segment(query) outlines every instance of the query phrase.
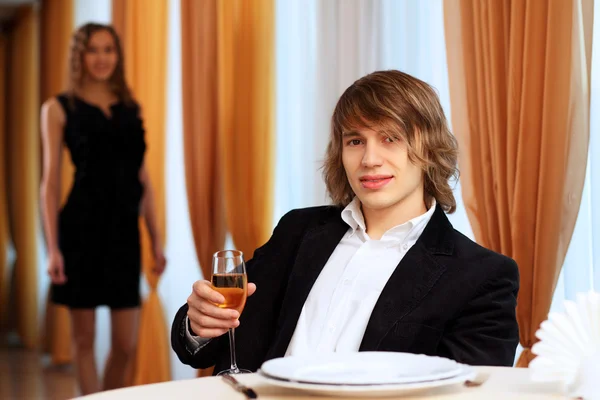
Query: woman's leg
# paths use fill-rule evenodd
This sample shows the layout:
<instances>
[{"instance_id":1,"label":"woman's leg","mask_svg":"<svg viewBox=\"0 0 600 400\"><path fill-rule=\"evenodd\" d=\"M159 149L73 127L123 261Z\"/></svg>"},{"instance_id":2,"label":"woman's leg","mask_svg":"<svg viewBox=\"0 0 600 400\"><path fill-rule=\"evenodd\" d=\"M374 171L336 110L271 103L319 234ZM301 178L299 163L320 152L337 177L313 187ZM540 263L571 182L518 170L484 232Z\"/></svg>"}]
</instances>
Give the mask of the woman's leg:
<instances>
[{"instance_id":1,"label":"woman's leg","mask_svg":"<svg viewBox=\"0 0 600 400\"><path fill-rule=\"evenodd\" d=\"M74 339L76 368L78 382L82 395L93 393L99 391L99 381L96 367L94 351L95 333L95 309L71 309L72 333Z\"/></svg>"},{"instance_id":2,"label":"woman's leg","mask_svg":"<svg viewBox=\"0 0 600 400\"><path fill-rule=\"evenodd\" d=\"M133 362L135 357L139 320L139 307L134 308L111 310L111 351L106 366L104 377L103 389L106 390L124 387L131 384Z\"/></svg>"}]
</instances>

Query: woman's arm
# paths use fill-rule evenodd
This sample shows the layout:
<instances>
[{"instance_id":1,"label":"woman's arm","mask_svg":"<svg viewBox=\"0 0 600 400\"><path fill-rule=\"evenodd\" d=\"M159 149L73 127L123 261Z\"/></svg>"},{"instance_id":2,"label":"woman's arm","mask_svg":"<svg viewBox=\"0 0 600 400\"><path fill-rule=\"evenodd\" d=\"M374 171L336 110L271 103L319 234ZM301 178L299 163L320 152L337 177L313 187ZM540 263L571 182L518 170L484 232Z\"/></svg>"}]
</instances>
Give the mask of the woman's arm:
<instances>
[{"instance_id":1,"label":"woman's arm","mask_svg":"<svg viewBox=\"0 0 600 400\"><path fill-rule=\"evenodd\" d=\"M41 127L43 151L43 169L40 193L41 197L43 220L49 257L48 266L48 272L53 282L59 284L67 282L64 273L64 263L58 245L58 229L57 225L60 196L61 155L65 121L66 119L64 111L56 98L51 98L44 103L41 110Z\"/></svg>"}]
</instances>

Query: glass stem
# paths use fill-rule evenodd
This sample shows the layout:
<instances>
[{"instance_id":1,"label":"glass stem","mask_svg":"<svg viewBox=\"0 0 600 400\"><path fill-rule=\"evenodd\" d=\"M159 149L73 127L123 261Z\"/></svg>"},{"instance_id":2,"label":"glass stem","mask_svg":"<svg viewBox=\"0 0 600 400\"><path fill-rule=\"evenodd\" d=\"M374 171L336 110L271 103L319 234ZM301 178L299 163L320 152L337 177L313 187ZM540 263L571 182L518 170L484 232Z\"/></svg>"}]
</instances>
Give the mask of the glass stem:
<instances>
[{"instance_id":1,"label":"glass stem","mask_svg":"<svg viewBox=\"0 0 600 400\"><path fill-rule=\"evenodd\" d=\"M230 368L232 373L239 373L239 370L237 366L235 350L235 339L234 328L230 328L229 331L230 354L231 364L231 368Z\"/></svg>"}]
</instances>

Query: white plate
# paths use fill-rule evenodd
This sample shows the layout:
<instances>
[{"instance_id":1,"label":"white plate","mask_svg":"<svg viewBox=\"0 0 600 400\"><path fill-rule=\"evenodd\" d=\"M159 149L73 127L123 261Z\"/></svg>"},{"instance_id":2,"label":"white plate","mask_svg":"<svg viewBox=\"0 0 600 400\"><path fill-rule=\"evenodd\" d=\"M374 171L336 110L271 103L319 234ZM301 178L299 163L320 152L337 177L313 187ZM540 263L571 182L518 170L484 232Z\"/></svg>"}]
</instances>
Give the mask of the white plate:
<instances>
[{"instance_id":1,"label":"white plate","mask_svg":"<svg viewBox=\"0 0 600 400\"><path fill-rule=\"evenodd\" d=\"M446 358L406 353L390 352L356 352L352 353L330 353L322 355L296 356L273 359L266 362L261 366L262 373L272 378L303 383L329 384L336 385L373 385L402 384L434 381L458 376L463 370L463 366L455 361Z\"/></svg>"},{"instance_id":2,"label":"white plate","mask_svg":"<svg viewBox=\"0 0 600 400\"><path fill-rule=\"evenodd\" d=\"M433 381L404 384L374 385L338 385L316 384L303 383L280 380L271 378L258 370L259 375L269 384L280 387L296 390L310 394L324 396L348 398L355 397L374 398L407 396L422 393L435 388L448 387L461 385L466 381L474 378L476 374L474 370L467 366L462 366L461 373L452 378Z\"/></svg>"}]
</instances>

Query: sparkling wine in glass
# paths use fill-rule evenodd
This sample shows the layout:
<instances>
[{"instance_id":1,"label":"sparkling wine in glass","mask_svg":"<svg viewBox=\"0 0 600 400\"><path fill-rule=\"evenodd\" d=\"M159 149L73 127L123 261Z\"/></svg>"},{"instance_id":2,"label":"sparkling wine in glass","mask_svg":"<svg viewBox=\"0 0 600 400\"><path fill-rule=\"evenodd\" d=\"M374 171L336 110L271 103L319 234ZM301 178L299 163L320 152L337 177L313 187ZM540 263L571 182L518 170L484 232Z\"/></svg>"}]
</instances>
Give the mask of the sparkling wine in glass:
<instances>
[{"instance_id":1,"label":"sparkling wine in glass","mask_svg":"<svg viewBox=\"0 0 600 400\"><path fill-rule=\"evenodd\" d=\"M245 305L247 296L247 278L243 253L237 250L226 250L217 252L213 256L213 270L211 280L212 285L215 290L222 294L225 299L224 303L216 305L222 308L234 309L241 314ZM230 369L219 372L217 375L231 374L250 373L250 371L237 368L235 349L235 332L234 328L229 328L229 334L231 365Z\"/></svg>"}]
</instances>

